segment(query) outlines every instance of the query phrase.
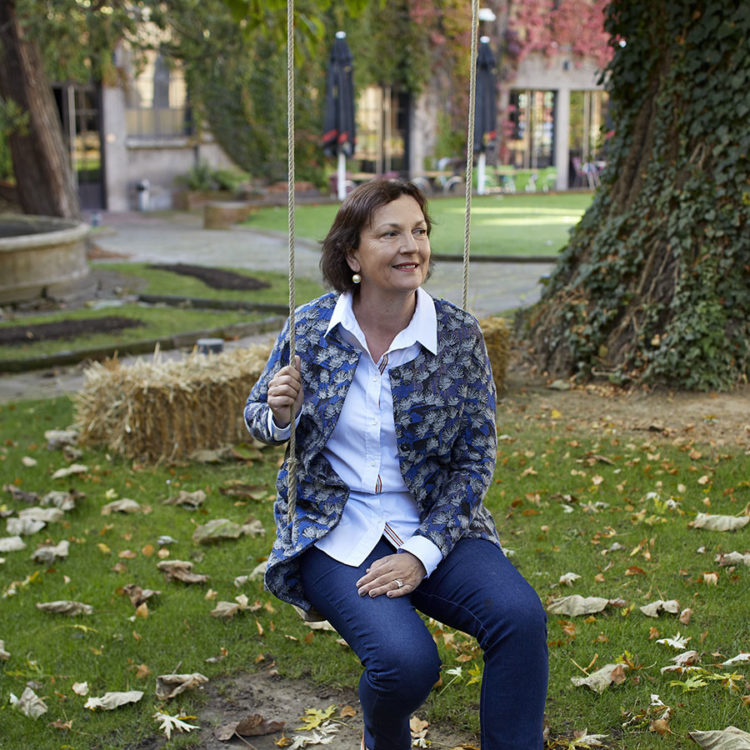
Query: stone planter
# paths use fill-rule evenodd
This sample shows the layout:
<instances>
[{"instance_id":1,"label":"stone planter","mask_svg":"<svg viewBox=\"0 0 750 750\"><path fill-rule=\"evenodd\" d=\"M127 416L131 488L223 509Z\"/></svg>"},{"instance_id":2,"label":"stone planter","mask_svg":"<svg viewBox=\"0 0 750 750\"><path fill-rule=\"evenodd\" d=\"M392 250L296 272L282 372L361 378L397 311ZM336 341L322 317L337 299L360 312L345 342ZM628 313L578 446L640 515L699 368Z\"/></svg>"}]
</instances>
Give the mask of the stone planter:
<instances>
[{"instance_id":1,"label":"stone planter","mask_svg":"<svg viewBox=\"0 0 750 750\"><path fill-rule=\"evenodd\" d=\"M86 259L86 238L89 231L88 225L77 221L50 217L10 214L0 214L0 304L26 301L40 297L63 299L88 292L96 285L90 274Z\"/></svg>"}]
</instances>

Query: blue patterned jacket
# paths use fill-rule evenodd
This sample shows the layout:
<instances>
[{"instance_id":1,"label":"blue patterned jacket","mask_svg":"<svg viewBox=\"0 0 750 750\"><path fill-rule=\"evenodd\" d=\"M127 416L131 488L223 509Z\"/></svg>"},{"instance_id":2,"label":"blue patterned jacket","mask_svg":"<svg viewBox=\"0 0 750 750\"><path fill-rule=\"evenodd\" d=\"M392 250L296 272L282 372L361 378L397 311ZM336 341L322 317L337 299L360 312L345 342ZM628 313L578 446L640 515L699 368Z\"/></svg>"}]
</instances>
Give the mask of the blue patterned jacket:
<instances>
[{"instance_id":1,"label":"blue patterned jacket","mask_svg":"<svg viewBox=\"0 0 750 750\"><path fill-rule=\"evenodd\" d=\"M390 370L397 442L402 475L419 508L421 523L416 533L431 539L445 558L461 537L483 538L499 544L495 523L482 501L493 477L496 454L495 390L484 340L476 319L445 300L435 300L439 348L435 356L423 347L415 359ZM300 307L295 313L295 349L300 358L305 398L296 432L297 454L297 501L293 524L288 517L287 455L277 478L277 498L274 509L277 533L265 574L266 587L279 598L309 611L311 605L304 597L299 574L299 556L339 522L349 491L322 453L335 426L359 360L360 352L342 340L337 328L325 335L338 295L329 293ZM271 377L289 361L289 332L287 320L261 376L250 394L243 414L250 433L262 442L276 443L268 429L267 389Z\"/></svg>"}]
</instances>

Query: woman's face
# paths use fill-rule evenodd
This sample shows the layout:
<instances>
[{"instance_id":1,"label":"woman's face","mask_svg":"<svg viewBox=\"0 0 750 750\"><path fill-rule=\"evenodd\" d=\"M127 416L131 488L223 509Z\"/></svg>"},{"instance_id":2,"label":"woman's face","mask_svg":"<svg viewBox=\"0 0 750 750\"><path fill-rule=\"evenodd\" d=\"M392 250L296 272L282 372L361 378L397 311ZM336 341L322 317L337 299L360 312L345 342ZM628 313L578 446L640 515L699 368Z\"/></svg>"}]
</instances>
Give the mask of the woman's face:
<instances>
[{"instance_id":1,"label":"woman's face","mask_svg":"<svg viewBox=\"0 0 750 750\"><path fill-rule=\"evenodd\" d=\"M424 215L417 201L409 195L402 195L397 199L381 207L374 212L370 225L363 228L360 237L359 249L353 250L347 260L351 269L362 276L361 288L388 294L395 292L414 292L425 280L429 271L430 247Z\"/></svg>"}]
</instances>

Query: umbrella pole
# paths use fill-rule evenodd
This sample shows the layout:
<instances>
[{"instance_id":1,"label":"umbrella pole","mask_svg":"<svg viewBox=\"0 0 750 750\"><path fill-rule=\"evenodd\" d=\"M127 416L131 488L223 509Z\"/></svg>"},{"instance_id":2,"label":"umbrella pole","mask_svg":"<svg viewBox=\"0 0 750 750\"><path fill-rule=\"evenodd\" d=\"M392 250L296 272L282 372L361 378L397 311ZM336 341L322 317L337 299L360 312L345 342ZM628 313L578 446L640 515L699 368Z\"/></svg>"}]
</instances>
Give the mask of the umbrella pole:
<instances>
[{"instance_id":1,"label":"umbrella pole","mask_svg":"<svg viewBox=\"0 0 750 750\"><path fill-rule=\"evenodd\" d=\"M337 178L338 198L341 202L346 198L346 155L341 151L338 152L338 167Z\"/></svg>"},{"instance_id":2,"label":"umbrella pole","mask_svg":"<svg viewBox=\"0 0 750 750\"><path fill-rule=\"evenodd\" d=\"M484 151L481 151L478 156L477 171L478 187L477 191L478 195L485 195L485 181L486 155Z\"/></svg>"}]
</instances>

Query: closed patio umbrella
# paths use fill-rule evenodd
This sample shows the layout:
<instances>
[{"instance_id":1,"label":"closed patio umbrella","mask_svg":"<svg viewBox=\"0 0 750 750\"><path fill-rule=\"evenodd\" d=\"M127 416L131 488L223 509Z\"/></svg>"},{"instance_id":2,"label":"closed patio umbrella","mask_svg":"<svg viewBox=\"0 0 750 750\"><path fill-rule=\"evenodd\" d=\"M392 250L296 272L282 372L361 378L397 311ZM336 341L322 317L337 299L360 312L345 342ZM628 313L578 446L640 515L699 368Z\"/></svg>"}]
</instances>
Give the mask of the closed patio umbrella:
<instances>
[{"instance_id":1,"label":"closed patio umbrella","mask_svg":"<svg viewBox=\"0 0 750 750\"><path fill-rule=\"evenodd\" d=\"M324 108L323 149L326 156L338 156L338 196L341 201L346 195L345 183L346 179L346 158L353 155L356 141L353 78L353 59L343 31L338 31L332 48L327 73L326 95Z\"/></svg>"},{"instance_id":2,"label":"closed patio umbrella","mask_svg":"<svg viewBox=\"0 0 750 750\"><path fill-rule=\"evenodd\" d=\"M480 42L477 58L477 70L474 139L474 152L478 153L477 174L478 194L485 194L485 178L486 152L494 147L497 136L497 120L495 59L490 46L488 37L482 36Z\"/></svg>"}]
</instances>

